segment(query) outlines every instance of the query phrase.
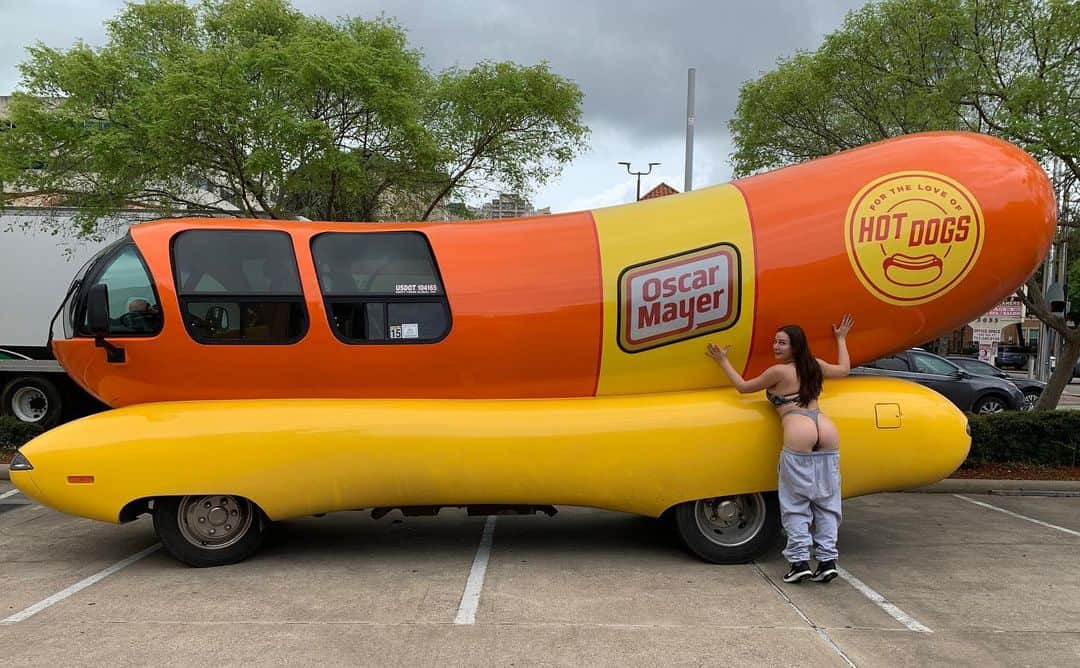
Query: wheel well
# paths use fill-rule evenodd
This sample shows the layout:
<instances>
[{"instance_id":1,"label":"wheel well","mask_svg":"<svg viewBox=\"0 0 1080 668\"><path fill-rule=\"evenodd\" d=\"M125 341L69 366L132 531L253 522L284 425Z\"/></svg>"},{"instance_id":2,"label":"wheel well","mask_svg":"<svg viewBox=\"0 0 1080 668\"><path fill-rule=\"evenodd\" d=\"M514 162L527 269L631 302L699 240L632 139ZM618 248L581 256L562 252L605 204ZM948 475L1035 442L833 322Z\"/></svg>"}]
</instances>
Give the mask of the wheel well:
<instances>
[{"instance_id":1,"label":"wheel well","mask_svg":"<svg viewBox=\"0 0 1080 668\"><path fill-rule=\"evenodd\" d=\"M155 497L144 497L130 502L123 507L119 514L119 522L124 523L132 521L136 519L141 515L152 511L152 502Z\"/></svg>"},{"instance_id":2,"label":"wheel well","mask_svg":"<svg viewBox=\"0 0 1080 668\"><path fill-rule=\"evenodd\" d=\"M1010 403L1009 398L1004 394L996 390L990 390L976 397L972 404L972 408L987 399L992 398L998 399L1007 405Z\"/></svg>"},{"instance_id":3,"label":"wheel well","mask_svg":"<svg viewBox=\"0 0 1080 668\"><path fill-rule=\"evenodd\" d=\"M142 497L128 502L120 511L118 517L120 523L125 523L133 521L143 514L154 512L155 501L159 499L174 496L179 498L187 495L179 494L174 495L169 495ZM238 497L248 501L255 509L262 521L267 522L269 521L264 512L258 504L245 497Z\"/></svg>"}]
</instances>

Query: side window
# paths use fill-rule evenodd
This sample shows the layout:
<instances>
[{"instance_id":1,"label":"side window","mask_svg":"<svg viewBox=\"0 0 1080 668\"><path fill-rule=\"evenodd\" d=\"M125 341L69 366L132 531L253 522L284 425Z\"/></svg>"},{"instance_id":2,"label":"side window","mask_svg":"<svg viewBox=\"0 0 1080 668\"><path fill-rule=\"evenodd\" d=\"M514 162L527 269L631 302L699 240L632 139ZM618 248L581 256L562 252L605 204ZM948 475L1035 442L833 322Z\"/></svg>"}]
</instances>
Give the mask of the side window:
<instances>
[{"instance_id":1,"label":"side window","mask_svg":"<svg viewBox=\"0 0 1080 668\"><path fill-rule=\"evenodd\" d=\"M906 372L910 371L907 363L901 358L893 356L889 357L881 358L867 365L872 368L893 371L901 371Z\"/></svg>"},{"instance_id":2,"label":"side window","mask_svg":"<svg viewBox=\"0 0 1080 668\"><path fill-rule=\"evenodd\" d=\"M912 357L916 371L923 373L941 375L950 375L954 373L955 369L952 364L940 359L926 355L912 353Z\"/></svg>"},{"instance_id":3,"label":"side window","mask_svg":"<svg viewBox=\"0 0 1080 668\"><path fill-rule=\"evenodd\" d=\"M178 234L173 241L172 255L174 276L181 308L188 333L199 343L258 344L266 345L295 343L307 332L308 318L291 237L282 231L191 230Z\"/></svg>"},{"instance_id":4,"label":"side window","mask_svg":"<svg viewBox=\"0 0 1080 668\"><path fill-rule=\"evenodd\" d=\"M448 301L427 239L418 232L335 233L320 234L312 240L312 252L331 327L340 340L350 343L430 343L443 339L450 330L451 316Z\"/></svg>"},{"instance_id":5,"label":"side window","mask_svg":"<svg viewBox=\"0 0 1080 668\"><path fill-rule=\"evenodd\" d=\"M109 336L148 336L160 332L162 325L162 313L149 273L135 245L128 243L121 246L114 255L106 256L102 267L94 269L89 287L100 284L107 285L108 291ZM84 306L82 304L79 334L90 335Z\"/></svg>"}]
</instances>

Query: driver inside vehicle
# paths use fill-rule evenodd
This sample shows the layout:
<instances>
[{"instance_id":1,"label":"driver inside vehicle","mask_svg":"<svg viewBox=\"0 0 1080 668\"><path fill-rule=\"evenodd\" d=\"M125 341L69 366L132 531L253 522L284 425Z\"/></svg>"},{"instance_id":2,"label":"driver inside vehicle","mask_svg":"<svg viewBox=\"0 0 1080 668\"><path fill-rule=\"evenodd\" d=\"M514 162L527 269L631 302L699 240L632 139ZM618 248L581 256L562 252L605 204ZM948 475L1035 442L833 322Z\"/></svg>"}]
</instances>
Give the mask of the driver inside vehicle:
<instances>
[{"instance_id":1,"label":"driver inside vehicle","mask_svg":"<svg viewBox=\"0 0 1080 668\"><path fill-rule=\"evenodd\" d=\"M160 327L161 313L157 305L144 298L131 298L127 304L127 312L121 316L120 321L125 328L133 332L154 332Z\"/></svg>"}]
</instances>

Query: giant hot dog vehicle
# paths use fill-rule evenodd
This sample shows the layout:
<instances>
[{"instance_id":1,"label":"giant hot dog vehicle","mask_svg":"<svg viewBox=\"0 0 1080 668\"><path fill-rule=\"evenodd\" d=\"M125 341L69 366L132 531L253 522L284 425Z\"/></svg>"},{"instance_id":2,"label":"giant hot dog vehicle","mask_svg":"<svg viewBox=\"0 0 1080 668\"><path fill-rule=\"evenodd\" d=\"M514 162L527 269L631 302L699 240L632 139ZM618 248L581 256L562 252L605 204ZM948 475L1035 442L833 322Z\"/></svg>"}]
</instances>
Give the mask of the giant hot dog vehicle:
<instances>
[{"instance_id":1,"label":"giant hot dog vehicle","mask_svg":"<svg viewBox=\"0 0 1080 668\"><path fill-rule=\"evenodd\" d=\"M1047 252L1056 224L1052 190L1044 171L1026 153L1003 141L969 133L934 133L893 139L812 162L684 194L592 211L506 221L370 224L176 218L138 225L79 272L65 307L65 336L53 342L56 356L74 380L114 409L55 428L23 447L11 474L16 487L45 506L101 521L124 522L150 511L164 546L192 566L230 563L254 553L267 522L348 509L429 513L442 506L533 511L564 503L672 518L688 548L714 563L750 560L777 536L776 464L781 443L780 423L763 395L739 395L704 353L707 342L732 345L732 363L750 378L772 364L771 341L777 326L793 322L807 329L815 355L836 359L831 324L850 311L858 322L848 341L854 365L935 338L989 310L1031 275ZM961 464L971 444L965 416L940 395L910 382L864 377L827 381L820 404L841 431L843 494L848 497L933 483Z\"/></svg>"}]
</instances>

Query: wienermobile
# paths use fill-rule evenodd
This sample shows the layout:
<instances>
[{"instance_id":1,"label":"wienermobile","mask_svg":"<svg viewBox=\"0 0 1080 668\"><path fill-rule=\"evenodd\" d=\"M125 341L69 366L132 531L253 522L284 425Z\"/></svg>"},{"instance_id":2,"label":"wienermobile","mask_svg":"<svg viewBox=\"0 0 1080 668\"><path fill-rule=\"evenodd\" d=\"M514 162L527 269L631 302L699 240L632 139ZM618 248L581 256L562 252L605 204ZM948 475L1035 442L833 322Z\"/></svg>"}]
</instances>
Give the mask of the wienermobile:
<instances>
[{"instance_id":1,"label":"wienermobile","mask_svg":"<svg viewBox=\"0 0 1080 668\"><path fill-rule=\"evenodd\" d=\"M986 312L1030 276L1048 251L1056 224L1052 187L1040 166L1023 151L1002 141L970 133L933 133L897 138L781 170L675 196L586 212L504 221L368 225L254 220L174 219L141 224L79 271L63 310L65 335L52 343L57 357L74 380L114 409L55 428L22 447L12 467L12 483L39 503L74 515L122 523L150 511L163 546L178 559L195 567L232 563L253 554L269 521L350 509L430 514L445 506L468 507L473 513L553 511L553 505L578 505L672 518L688 548L704 559L722 564L752 559L771 545L780 530L774 490L781 433L774 411L761 395L738 395L705 354L706 343L733 344L732 361L749 378L772 364L770 343L777 327L793 321L807 329L816 355L836 359L831 324L850 311L858 319L849 341L853 364L932 339ZM963 461L971 444L966 417L940 395L910 382L865 377L828 381L820 403L841 430L843 492L846 497L929 484L947 476Z\"/></svg>"}]
</instances>

